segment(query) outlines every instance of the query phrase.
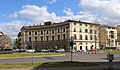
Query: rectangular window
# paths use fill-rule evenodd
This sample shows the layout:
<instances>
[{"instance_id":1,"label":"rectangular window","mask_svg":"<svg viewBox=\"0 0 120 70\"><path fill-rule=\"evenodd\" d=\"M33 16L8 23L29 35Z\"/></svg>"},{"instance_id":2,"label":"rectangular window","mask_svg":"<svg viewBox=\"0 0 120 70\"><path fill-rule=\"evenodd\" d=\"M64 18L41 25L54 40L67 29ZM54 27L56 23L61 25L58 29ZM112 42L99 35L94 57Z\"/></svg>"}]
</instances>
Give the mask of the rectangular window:
<instances>
[{"instance_id":1,"label":"rectangular window","mask_svg":"<svg viewBox=\"0 0 120 70\"><path fill-rule=\"evenodd\" d=\"M37 37L35 37L35 41L37 41Z\"/></svg>"},{"instance_id":2,"label":"rectangular window","mask_svg":"<svg viewBox=\"0 0 120 70\"><path fill-rule=\"evenodd\" d=\"M49 36L46 36L46 41L49 41Z\"/></svg>"},{"instance_id":3,"label":"rectangular window","mask_svg":"<svg viewBox=\"0 0 120 70\"><path fill-rule=\"evenodd\" d=\"M54 41L54 35L52 35L52 41Z\"/></svg>"},{"instance_id":4,"label":"rectangular window","mask_svg":"<svg viewBox=\"0 0 120 70\"><path fill-rule=\"evenodd\" d=\"M88 29L85 29L85 33L88 33Z\"/></svg>"},{"instance_id":5,"label":"rectangular window","mask_svg":"<svg viewBox=\"0 0 120 70\"><path fill-rule=\"evenodd\" d=\"M74 39L77 39L77 37L75 33L74 35Z\"/></svg>"},{"instance_id":6,"label":"rectangular window","mask_svg":"<svg viewBox=\"0 0 120 70\"><path fill-rule=\"evenodd\" d=\"M88 47L86 45L86 50L88 50Z\"/></svg>"},{"instance_id":7,"label":"rectangular window","mask_svg":"<svg viewBox=\"0 0 120 70\"><path fill-rule=\"evenodd\" d=\"M80 50L82 50L82 46L80 46Z\"/></svg>"},{"instance_id":8,"label":"rectangular window","mask_svg":"<svg viewBox=\"0 0 120 70\"><path fill-rule=\"evenodd\" d=\"M94 40L92 38L92 35L90 35L90 40Z\"/></svg>"},{"instance_id":9,"label":"rectangular window","mask_svg":"<svg viewBox=\"0 0 120 70\"><path fill-rule=\"evenodd\" d=\"M31 42L31 37L29 37L29 42Z\"/></svg>"},{"instance_id":10,"label":"rectangular window","mask_svg":"<svg viewBox=\"0 0 120 70\"><path fill-rule=\"evenodd\" d=\"M43 36L41 36L41 41L43 41Z\"/></svg>"},{"instance_id":11,"label":"rectangular window","mask_svg":"<svg viewBox=\"0 0 120 70\"><path fill-rule=\"evenodd\" d=\"M92 30L90 30L90 33L92 33Z\"/></svg>"},{"instance_id":12,"label":"rectangular window","mask_svg":"<svg viewBox=\"0 0 120 70\"><path fill-rule=\"evenodd\" d=\"M88 40L88 36L86 34L85 36L85 40Z\"/></svg>"},{"instance_id":13,"label":"rectangular window","mask_svg":"<svg viewBox=\"0 0 120 70\"><path fill-rule=\"evenodd\" d=\"M43 35L43 31L41 31L41 35Z\"/></svg>"},{"instance_id":14,"label":"rectangular window","mask_svg":"<svg viewBox=\"0 0 120 70\"><path fill-rule=\"evenodd\" d=\"M37 35L37 32L35 32L35 35Z\"/></svg>"},{"instance_id":15,"label":"rectangular window","mask_svg":"<svg viewBox=\"0 0 120 70\"><path fill-rule=\"evenodd\" d=\"M95 41L96 39L96 34L94 37Z\"/></svg>"},{"instance_id":16,"label":"rectangular window","mask_svg":"<svg viewBox=\"0 0 120 70\"><path fill-rule=\"evenodd\" d=\"M52 34L54 34L54 30L52 30Z\"/></svg>"},{"instance_id":17,"label":"rectangular window","mask_svg":"<svg viewBox=\"0 0 120 70\"><path fill-rule=\"evenodd\" d=\"M46 31L46 34L48 34L48 31Z\"/></svg>"},{"instance_id":18,"label":"rectangular window","mask_svg":"<svg viewBox=\"0 0 120 70\"><path fill-rule=\"evenodd\" d=\"M58 39L59 41L60 39L60 35L57 35Z\"/></svg>"},{"instance_id":19,"label":"rectangular window","mask_svg":"<svg viewBox=\"0 0 120 70\"><path fill-rule=\"evenodd\" d=\"M31 32L29 32L29 35L31 35Z\"/></svg>"},{"instance_id":20,"label":"rectangular window","mask_svg":"<svg viewBox=\"0 0 120 70\"><path fill-rule=\"evenodd\" d=\"M67 39L66 38L65 36L67 35L63 34L63 40Z\"/></svg>"},{"instance_id":21,"label":"rectangular window","mask_svg":"<svg viewBox=\"0 0 120 70\"><path fill-rule=\"evenodd\" d=\"M65 32L65 28L64 27L63 32Z\"/></svg>"},{"instance_id":22,"label":"rectangular window","mask_svg":"<svg viewBox=\"0 0 120 70\"><path fill-rule=\"evenodd\" d=\"M79 38L80 38L81 41L82 39L82 35L81 34Z\"/></svg>"},{"instance_id":23,"label":"rectangular window","mask_svg":"<svg viewBox=\"0 0 120 70\"><path fill-rule=\"evenodd\" d=\"M58 29L58 33L60 33L60 29Z\"/></svg>"}]
</instances>

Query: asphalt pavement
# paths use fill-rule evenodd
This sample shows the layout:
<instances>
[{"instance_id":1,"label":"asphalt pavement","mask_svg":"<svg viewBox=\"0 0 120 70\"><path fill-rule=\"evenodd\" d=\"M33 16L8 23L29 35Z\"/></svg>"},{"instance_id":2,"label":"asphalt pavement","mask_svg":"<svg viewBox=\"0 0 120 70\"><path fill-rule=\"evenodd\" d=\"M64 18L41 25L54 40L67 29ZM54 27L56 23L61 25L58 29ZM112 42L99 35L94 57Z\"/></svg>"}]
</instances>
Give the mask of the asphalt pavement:
<instances>
[{"instance_id":1,"label":"asphalt pavement","mask_svg":"<svg viewBox=\"0 0 120 70\"><path fill-rule=\"evenodd\" d=\"M107 54L103 53L91 54L83 53L85 54L77 53L73 53L72 55L72 59L73 61L86 62L91 62L100 64L100 66L93 66L95 67L90 66L86 66L72 67L60 67L46 68L26 68L24 69L25 68L19 69L1 69L4 70L89 70L87 69L92 70L101 70L102 68L106 68L108 65ZM32 59L32 56L28 58L18 58L4 59L0 59L0 62L1 64L4 63L2 64L7 63L18 63L33 62L31 61L36 62L55 62L66 61L70 61L71 59L71 53L65 53L65 55L61 56L56 56L42 57L35 57L35 55ZM118 69L120 70L120 54L114 54L114 59L116 60L112 61L115 63L113 63L113 67Z\"/></svg>"},{"instance_id":2,"label":"asphalt pavement","mask_svg":"<svg viewBox=\"0 0 120 70\"><path fill-rule=\"evenodd\" d=\"M98 66L100 67L96 66L80 66L78 67L56 67L44 68L28 68L16 69L0 69L1 70L100 70L104 68L102 67Z\"/></svg>"},{"instance_id":3,"label":"asphalt pavement","mask_svg":"<svg viewBox=\"0 0 120 70\"><path fill-rule=\"evenodd\" d=\"M0 59L0 63L19 63L32 62L32 61L35 62L53 62L66 61L70 61L71 59L71 53L65 53L65 55L61 56L55 56L41 57L37 57L33 56L32 58L32 56L28 58L16 58L4 59ZM107 54L101 53L95 54L91 54L83 53L85 54L77 53L73 53L72 55L72 59L73 61L86 62L108 62L107 58ZM114 62L120 62L120 54L114 54L114 60L115 58Z\"/></svg>"}]
</instances>

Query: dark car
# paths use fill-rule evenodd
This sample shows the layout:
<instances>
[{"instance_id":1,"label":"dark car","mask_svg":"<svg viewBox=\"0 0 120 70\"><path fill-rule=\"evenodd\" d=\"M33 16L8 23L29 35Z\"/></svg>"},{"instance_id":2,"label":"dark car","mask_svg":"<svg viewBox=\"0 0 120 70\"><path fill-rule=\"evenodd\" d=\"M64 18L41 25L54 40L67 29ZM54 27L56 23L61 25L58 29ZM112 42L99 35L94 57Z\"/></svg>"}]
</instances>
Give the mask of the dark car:
<instances>
[{"instance_id":1,"label":"dark car","mask_svg":"<svg viewBox=\"0 0 120 70\"><path fill-rule=\"evenodd\" d=\"M55 52L55 49L48 49L49 52Z\"/></svg>"},{"instance_id":2,"label":"dark car","mask_svg":"<svg viewBox=\"0 0 120 70\"><path fill-rule=\"evenodd\" d=\"M11 53L12 54L13 53L13 49L6 48L8 49L4 49L0 50L0 53L3 54L7 54Z\"/></svg>"},{"instance_id":3,"label":"dark car","mask_svg":"<svg viewBox=\"0 0 120 70\"><path fill-rule=\"evenodd\" d=\"M40 49L36 49L35 52L42 52L42 50Z\"/></svg>"}]
</instances>

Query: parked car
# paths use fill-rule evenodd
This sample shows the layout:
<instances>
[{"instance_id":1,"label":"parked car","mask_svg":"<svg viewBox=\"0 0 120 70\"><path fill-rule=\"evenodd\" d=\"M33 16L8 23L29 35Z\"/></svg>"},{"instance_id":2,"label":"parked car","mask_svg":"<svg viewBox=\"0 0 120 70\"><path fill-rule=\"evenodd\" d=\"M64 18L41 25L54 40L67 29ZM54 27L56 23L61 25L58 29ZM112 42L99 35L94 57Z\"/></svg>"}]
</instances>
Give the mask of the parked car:
<instances>
[{"instance_id":1,"label":"parked car","mask_svg":"<svg viewBox=\"0 0 120 70\"><path fill-rule=\"evenodd\" d=\"M26 52L26 50L24 49L16 49L12 51L21 53L22 52Z\"/></svg>"},{"instance_id":2,"label":"parked car","mask_svg":"<svg viewBox=\"0 0 120 70\"><path fill-rule=\"evenodd\" d=\"M42 49L41 52L50 52L46 49Z\"/></svg>"},{"instance_id":3,"label":"parked car","mask_svg":"<svg viewBox=\"0 0 120 70\"><path fill-rule=\"evenodd\" d=\"M49 52L55 52L55 49L48 49Z\"/></svg>"},{"instance_id":4,"label":"parked car","mask_svg":"<svg viewBox=\"0 0 120 70\"><path fill-rule=\"evenodd\" d=\"M0 50L0 53L3 54L7 54L11 53L12 54L13 53L13 49L7 48L5 49Z\"/></svg>"},{"instance_id":5,"label":"parked car","mask_svg":"<svg viewBox=\"0 0 120 70\"><path fill-rule=\"evenodd\" d=\"M31 53L31 52L35 52L35 50L33 49L27 49L26 52Z\"/></svg>"},{"instance_id":6,"label":"parked car","mask_svg":"<svg viewBox=\"0 0 120 70\"><path fill-rule=\"evenodd\" d=\"M57 52L65 52L65 49L59 49L57 50L55 51Z\"/></svg>"},{"instance_id":7,"label":"parked car","mask_svg":"<svg viewBox=\"0 0 120 70\"><path fill-rule=\"evenodd\" d=\"M36 49L35 52L42 52L42 50L40 49Z\"/></svg>"},{"instance_id":8,"label":"parked car","mask_svg":"<svg viewBox=\"0 0 120 70\"><path fill-rule=\"evenodd\" d=\"M92 49L87 51L88 53L92 53L96 54L97 49L96 51L96 49Z\"/></svg>"}]
</instances>

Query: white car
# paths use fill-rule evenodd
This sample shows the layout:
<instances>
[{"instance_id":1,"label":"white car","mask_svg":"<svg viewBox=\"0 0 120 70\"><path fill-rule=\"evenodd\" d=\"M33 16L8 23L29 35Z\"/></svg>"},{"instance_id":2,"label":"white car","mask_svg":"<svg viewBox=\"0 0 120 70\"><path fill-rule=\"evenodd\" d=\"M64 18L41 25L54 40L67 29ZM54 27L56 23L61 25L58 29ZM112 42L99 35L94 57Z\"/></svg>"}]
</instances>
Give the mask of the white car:
<instances>
[{"instance_id":1,"label":"white car","mask_svg":"<svg viewBox=\"0 0 120 70\"><path fill-rule=\"evenodd\" d=\"M65 52L65 49L59 49L57 50L55 51L57 52Z\"/></svg>"},{"instance_id":2,"label":"white car","mask_svg":"<svg viewBox=\"0 0 120 70\"><path fill-rule=\"evenodd\" d=\"M35 52L35 50L33 49L27 49L26 52L30 53L31 52Z\"/></svg>"}]
</instances>

